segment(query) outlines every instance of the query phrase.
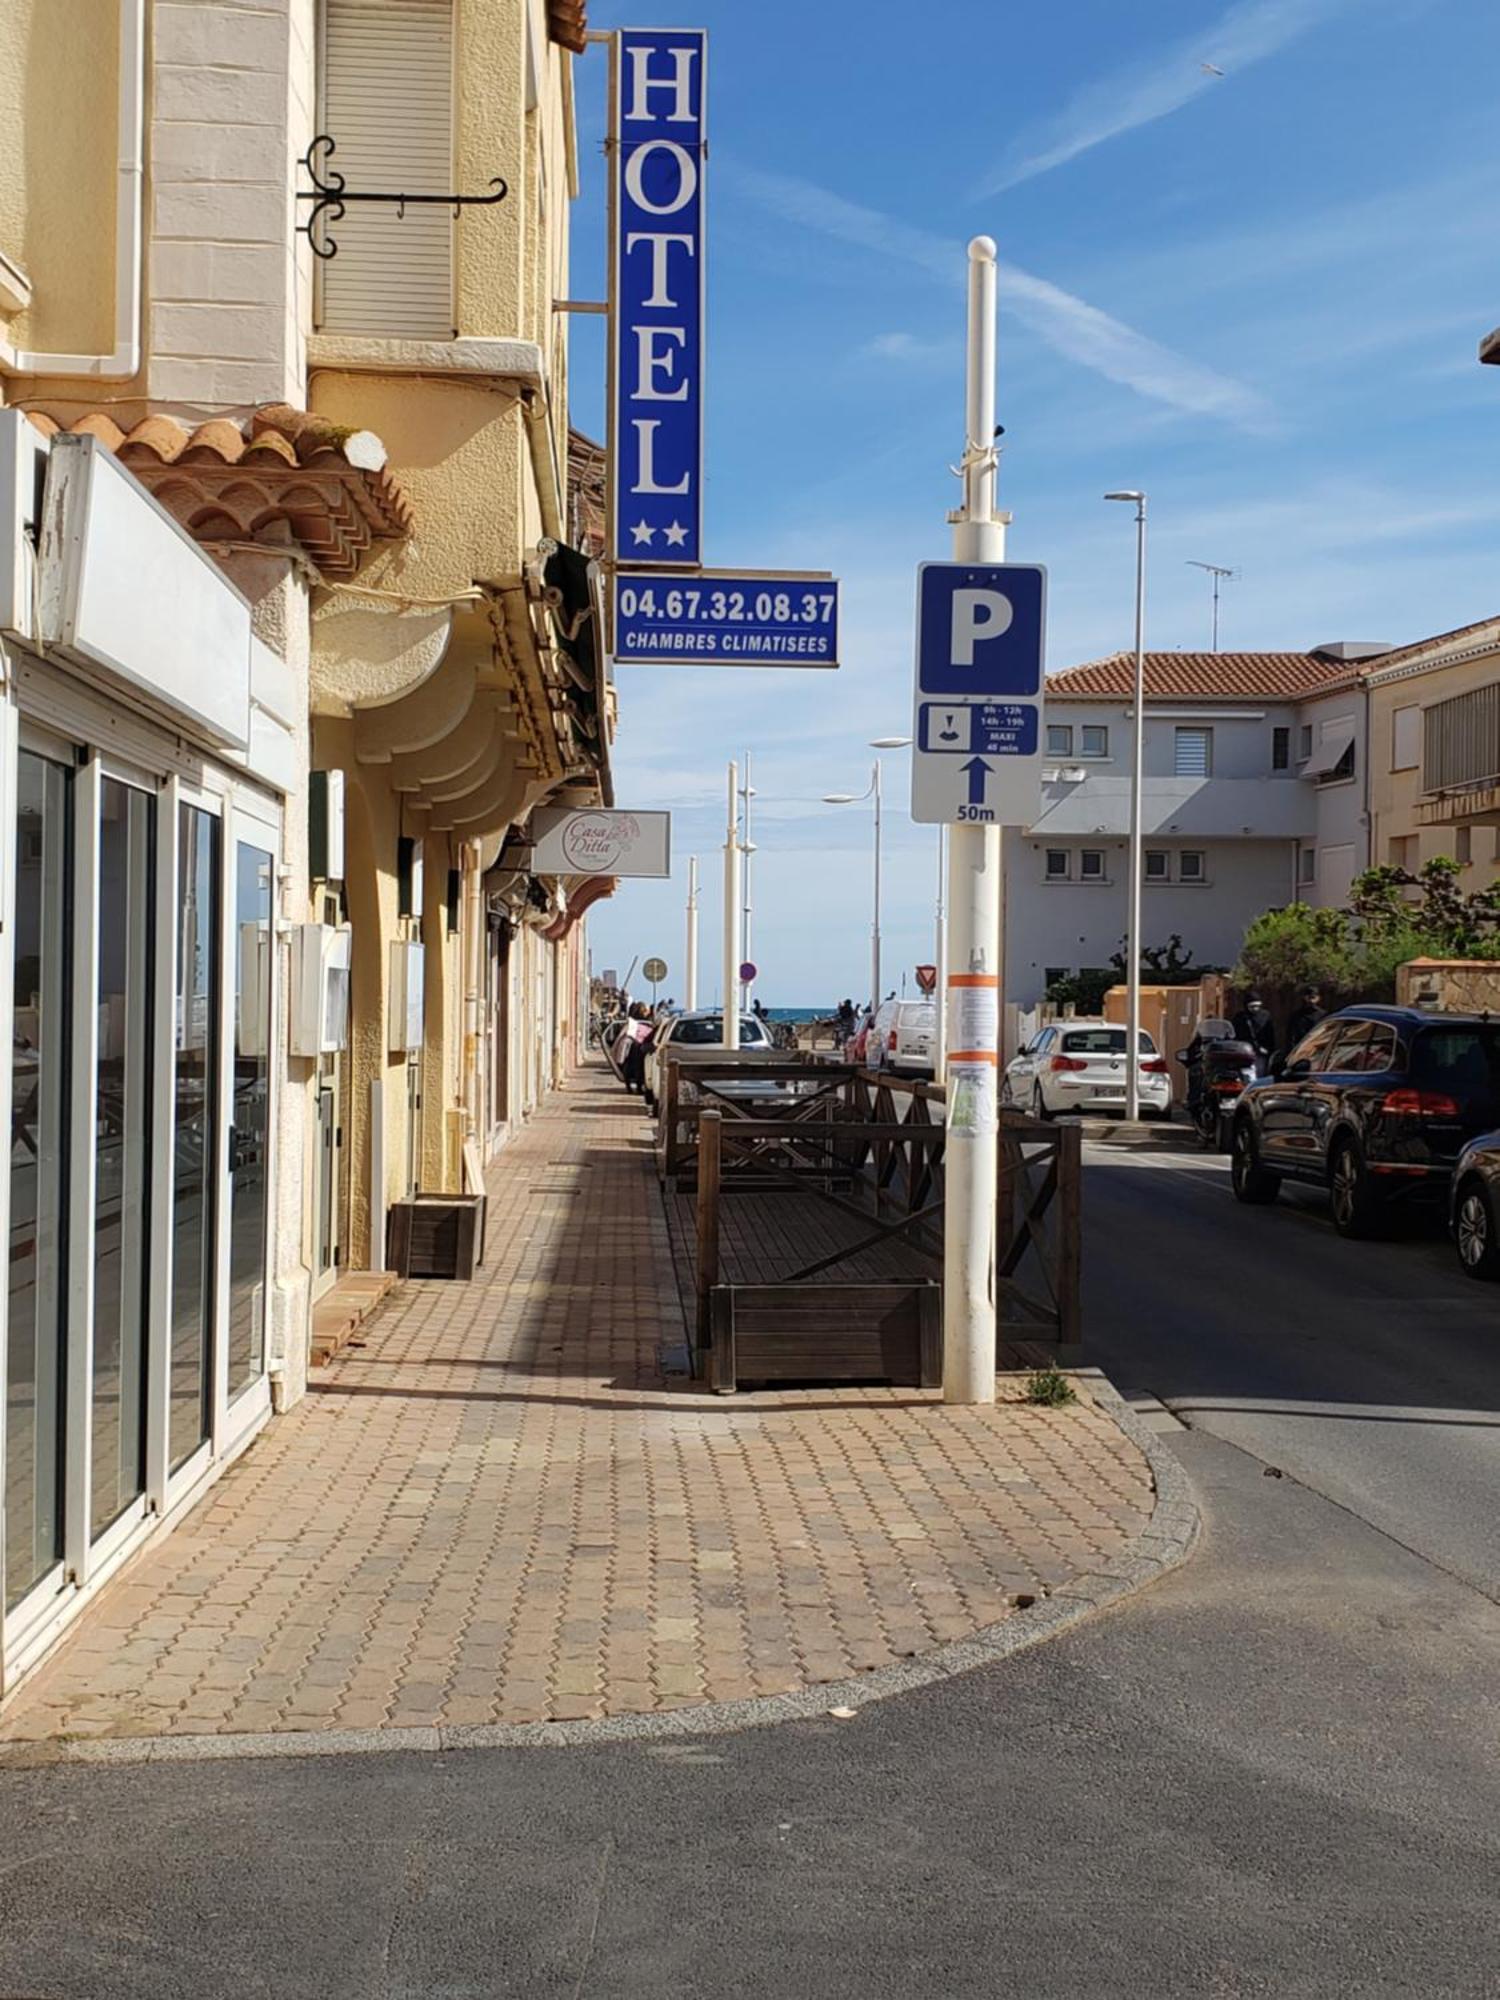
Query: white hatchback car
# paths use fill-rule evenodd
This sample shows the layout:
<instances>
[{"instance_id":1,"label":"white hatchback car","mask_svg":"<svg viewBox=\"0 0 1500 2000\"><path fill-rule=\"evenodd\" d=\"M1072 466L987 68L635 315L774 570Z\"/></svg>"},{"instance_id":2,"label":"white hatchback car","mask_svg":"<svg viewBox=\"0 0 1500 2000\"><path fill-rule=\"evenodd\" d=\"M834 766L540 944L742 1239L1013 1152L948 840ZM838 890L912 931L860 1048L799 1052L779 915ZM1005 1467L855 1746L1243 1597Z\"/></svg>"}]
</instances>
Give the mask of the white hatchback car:
<instances>
[{"instance_id":1,"label":"white hatchback car","mask_svg":"<svg viewBox=\"0 0 1500 2000\"><path fill-rule=\"evenodd\" d=\"M937 1022L935 1002L888 999L882 1005L866 1040L865 1063L871 1069L888 1069L895 1073L928 1076L933 1074Z\"/></svg>"},{"instance_id":2,"label":"white hatchback car","mask_svg":"<svg viewBox=\"0 0 1500 2000\"><path fill-rule=\"evenodd\" d=\"M1124 1109L1126 1093L1126 1028L1100 1020L1070 1019L1047 1024L1008 1065L1005 1074L1005 1097L1009 1103L1040 1118L1086 1111L1118 1113ZM1140 1031L1139 1100L1143 1117L1169 1117L1173 1094L1170 1073L1148 1033Z\"/></svg>"}]
</instances>

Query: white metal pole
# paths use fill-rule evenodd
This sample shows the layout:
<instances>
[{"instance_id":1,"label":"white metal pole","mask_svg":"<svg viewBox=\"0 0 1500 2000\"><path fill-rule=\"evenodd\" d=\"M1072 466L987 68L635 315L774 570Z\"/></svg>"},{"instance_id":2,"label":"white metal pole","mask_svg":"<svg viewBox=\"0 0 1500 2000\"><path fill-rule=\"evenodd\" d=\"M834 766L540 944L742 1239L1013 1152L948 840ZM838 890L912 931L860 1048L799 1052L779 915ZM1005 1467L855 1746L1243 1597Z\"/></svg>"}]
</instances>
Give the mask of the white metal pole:
<instances>
[{"instance_id":1,"label":"white metal pole","mask_svg":"<svg viewBox=\"0 0 1500 2000\"><path fill-rule=\"evenodd\" d=\"M955 825L950 831L948 876L949 962L942 1003L950 1009L946 1106L943 1400L967 1405L994 1402L996 1353L995 1258L998 1151L997 1114L1002 921L1001 830L992 826ZM968 329L963 503L954 522L953 556L959 562L991 563L1005 559L1004 525L995 517L996 244L979 236L969 244Z\"/></svg>"},{"instance_id":2,"label":"white metal pole","mask_svg":"<svg viewBox=\"0 0 1500 2000\"><path fill-rule=\"evenodd\" d=\"M1133 748L1129 866L1130 880L1127 938L1127 1012L1126 1117L1129 1122L1139 1118L1140 1034L1140 977L1142 898L1142 811L1144 719L1144 645L1146 516L1147 500L1143 492L1138 499L1136 516L1137 534L1134 688L1135 722Z\"/></svg>"},{"instance_id":3,"label":"white metal pole","mask_svg":"<svg viewBox=\"0 0 1500 2000\"><path fill-rule=\"evenodd\" d=\"M882 1000L881 904L882 844L882 802L881 763L878 756L874 763L872 783L873 790L874 836L872 951L872 1009L878 1013Z\"/></svg>"},{"instance_id":4,"label":"white metal pole","mask_svg":"<svg viewBox=\"0 0 1500 2000\"><path fill-rule=\"evenodd\" d=\"M698 857L694 855L689 857L689 876L686 912L685 997L685 1008L690 1011L697 1007L698 953L699 935L698 884Z\"/></svg>"},{"instance_id":5,"label":"white metal pole","mask_svg":"<svg viewBox=\"0 0 1500 2000\"><path fill-rule=\"evenodd\" d=\"M744 963L753 963L752 942L752 879L753 861L752 830L752 765L751 752L745 752L743 796L744 801L742 849L743 855L742 954ZM750 1000L750 985L746 981L741 996L742 1005L748 1007Z\"/></svg>"},{"instance_id":6,"label":"white metal pole","mask_svg":"<svg viewBox=\"0 0 1500 2000\"><path fill-rule=\"evenodd\" d=\"M948 943L946 915L946 897L947 855L946 828L939 824L937 848L937 886L935 916L935 975L936 1020L934 1078L941 1085L945 1075L947 1050L947 1006Z\"/></svg>"},{"instance_id":7,"label":"white metal pole","mask_svg":"<svg viewBox=\"0 0 1500 2000\"><path fill-rule=\"evenodd\" d=\"M724 858L722 1047L737 1052L739 1045L740 994L738 975L738 950L740 903L740 861L737 766L731 761L728 767L728 810Z\"/></svg>"}]
</instances>

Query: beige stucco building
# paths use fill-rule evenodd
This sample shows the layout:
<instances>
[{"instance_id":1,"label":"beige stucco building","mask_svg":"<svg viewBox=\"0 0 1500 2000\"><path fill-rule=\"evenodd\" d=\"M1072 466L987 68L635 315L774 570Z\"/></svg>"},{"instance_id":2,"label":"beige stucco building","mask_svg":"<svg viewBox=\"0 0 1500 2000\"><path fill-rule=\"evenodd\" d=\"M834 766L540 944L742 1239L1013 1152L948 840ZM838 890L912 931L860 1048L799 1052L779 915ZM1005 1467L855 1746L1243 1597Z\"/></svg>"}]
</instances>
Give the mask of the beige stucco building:
<instances>
[{"instance_id":1,"label":"beige stucco building","mask_svg":"<svg viewBox=\"0 0 1500 2000\"><path fill-rule=\"evenodd\" d=\"M581 912L609 883L533 877L525 822L538 803L608 803L612 703L599 650L597 582L576 524L584 517L567 420L568 210L577 190L571 64L585 46L582 0L82 0L11 0L0 12L0 853L7 920L0 938L0 1008L11 1016L10 1289L0 1340L5 1357L2 1694L144 1539L161 1531L305 1382L311 1336L336 1340L353 1274L384 1271L390 1207L413 1196L474 1192L486 1158L556 1080L580 1034ZM318 202L342 178L346 194L404 194L405 202Z\"/></svg>"},{"instance_id":2,"label":"beige stucco building","mask_svg":"<svg viewBox=\"0 0 1500 2000\"><path fill-rule=\"evenodd\" d=\"M1372 856L1376 862L1413 869L1440 853L1460 862L1464 889L1480 889L1500 875L1500 618L1491 618L1401 649L1384 657L1368 677Z\"/></svg>"}]
</instances>

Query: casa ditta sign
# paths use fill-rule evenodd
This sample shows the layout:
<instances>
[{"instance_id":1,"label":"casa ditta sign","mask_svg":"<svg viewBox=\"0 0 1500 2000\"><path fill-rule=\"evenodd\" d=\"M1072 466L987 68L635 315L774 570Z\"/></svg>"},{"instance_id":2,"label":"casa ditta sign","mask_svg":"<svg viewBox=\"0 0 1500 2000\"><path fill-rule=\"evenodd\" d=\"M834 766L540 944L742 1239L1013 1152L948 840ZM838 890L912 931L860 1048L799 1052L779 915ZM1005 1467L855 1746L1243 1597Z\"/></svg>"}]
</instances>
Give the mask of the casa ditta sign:
<instances>
[{"instance_id":1,"label":"casa ditta sign","mask_svg":"<svg viewBox=\"0 0 1500 2000\"><path fill-rule=\"evenodd\" d=\"M607 809L570 809L548 808L533 813L531 871L536 874L662 879L670 876L670 814L664 811L631 812Z\"/></svg>"}]
</instances>

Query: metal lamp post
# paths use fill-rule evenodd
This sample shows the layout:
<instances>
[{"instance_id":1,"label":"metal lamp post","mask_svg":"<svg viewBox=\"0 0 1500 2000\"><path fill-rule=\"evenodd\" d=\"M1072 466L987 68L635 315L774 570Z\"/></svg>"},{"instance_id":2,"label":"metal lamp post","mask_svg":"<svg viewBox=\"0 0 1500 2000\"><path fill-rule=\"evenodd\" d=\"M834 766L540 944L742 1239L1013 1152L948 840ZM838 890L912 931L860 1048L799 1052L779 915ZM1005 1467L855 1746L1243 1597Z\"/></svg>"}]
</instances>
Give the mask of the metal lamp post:
<instances>
[{"instance_id":1,"label":"metal lamp post","mask_svg":"<svg viewBox=\"0 0 1500 2000\"><path fill-rule=\"evenodd\" d=\"M873 762L871 784L860 794L834 793L824 795L824 803L837 804L861 803L868 798L873 799L874 855L873 864L872 973L871 1015L878 1012L882 998L882 948L881 925L882 890L882 766L878 756ZM908 737L887 737L871 740L870 747L880 750L908 747L912 739Z\"/></svg>"},{"instance_id":2,"label":"metal lamp post","mask_svg":"<svg viewBox=\"0 0 1500 2000\"><path fill-rule=\"evenodd\" d=\"M1144 640L1147 495L1133 490L1105 494L1106 501L1134 502L1137 537L1136 587L1135 597L1134 730L1132 774L1127 937L1127 1008L1126 1115L1128 1122L1139 1117L1140 978L1142 874L1142 806L1144 718Z\"/></svg>"}]
</instances>

